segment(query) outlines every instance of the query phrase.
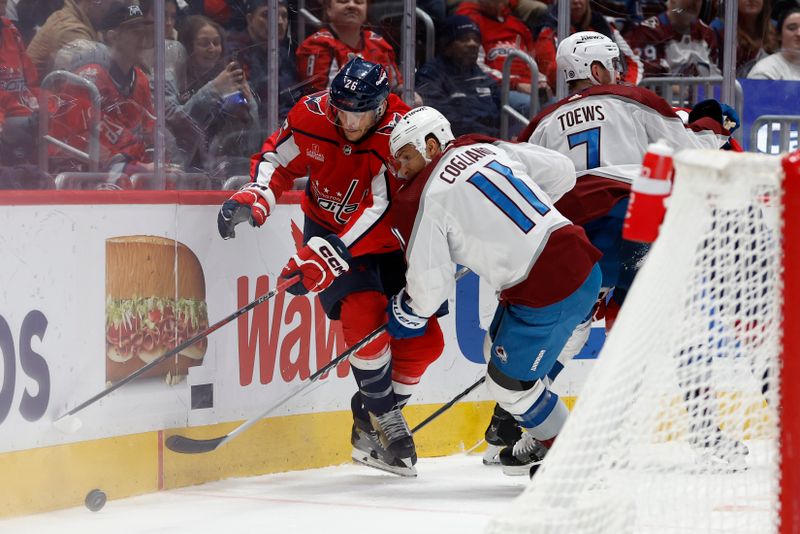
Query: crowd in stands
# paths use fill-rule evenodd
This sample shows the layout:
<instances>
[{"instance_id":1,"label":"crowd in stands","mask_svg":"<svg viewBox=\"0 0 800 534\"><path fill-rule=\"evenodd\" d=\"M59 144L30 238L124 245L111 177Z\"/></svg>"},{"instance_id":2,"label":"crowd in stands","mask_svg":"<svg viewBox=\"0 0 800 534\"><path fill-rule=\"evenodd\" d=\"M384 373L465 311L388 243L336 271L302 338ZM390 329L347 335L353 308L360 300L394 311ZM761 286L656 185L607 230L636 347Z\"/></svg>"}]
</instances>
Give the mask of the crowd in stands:
<instances>
[{"instance_id":1,"label":"crowd in stands","mask_svg":"<svg viewBox=\"0 0 800 534\"><path fill-rule=\"evenodd\" d=\"M38 106L48 106L48 133L59 142L47 141L48 173L88 170L91 144L101 145L96 170L124 175L153 171L154 118L154 0L0 0L0 111L0 166L37 165ZM257 150L266 136L270 81L267 58L269 0L165 0L166 61L165 87L166 156L170 169L209 175L217 187L230 175L247 174L248 156ZM554 102L556 88L557 0L424 0L417 3L435 21L436 43L434 58L416 57L415 103L436 107L451 121L454 132L499 135L501 70L510 50L520 50L537 61L538 77L521 60L512 63L509 105L529 117L532 93L541 105ZM624 83L636 85L649 76L718 76L724 67L721 49L725 33L722 0L569 0L572 31L595 30L613 39L619 47ZM322 25L306 20L306 35L295 35L299 10L296 0L279 0L277 25L279 48L278 113L281 120L303 95L326 89L336 71L355 54L385 65L394 92L401 93L404 81L398 63L401 47L399 31L385 22L403 12L401 0L309 0L306 6ZM800 81L800 0L738 0L736 72L738 77ZM99 95L100 116L93 115L92 85ZM85 85L66 75L48 76L56 70L67 71L89 83ZM422 49L423 25L418 24L418 49Z\"/></svg>"}]
</instances>

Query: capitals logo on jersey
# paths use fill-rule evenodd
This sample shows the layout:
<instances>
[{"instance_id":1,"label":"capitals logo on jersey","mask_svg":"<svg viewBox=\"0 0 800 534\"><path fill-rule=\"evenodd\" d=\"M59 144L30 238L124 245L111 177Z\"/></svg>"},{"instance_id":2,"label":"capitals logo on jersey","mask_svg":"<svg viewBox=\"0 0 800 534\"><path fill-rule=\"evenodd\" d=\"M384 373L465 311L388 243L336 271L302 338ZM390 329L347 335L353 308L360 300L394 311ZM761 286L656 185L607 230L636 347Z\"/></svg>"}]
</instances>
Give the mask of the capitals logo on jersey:
<instances>
[{"instance_id":1,"label":"capitals logo on jersey","mask_svg":"<svg viewBox=\"0 0 800 534\"><path fill-rule=\"evenodd\" d=\"M317 205L324 210L333 213L335 221L341 224L346 224L350 215L358 209L359 202L351 202L354 192L359 182L357 179L353 179L350 183L347 190L343 195L341 191L335 192L325 185L321 188L318 180L314 180L311 185L312 193L317 201Z\"/></svg>"},{"instance_id":2,"label":"capitals logo on jersey","mask_svg":"<svg viewBox=\"0 0 800 534\"><path fill-rule=\"evenodd\" d=\"M515 43L507 42L499 42L489 50L486 57L488 61L493 61L498 59L507 57L512 50L518 50L519 48Z\"/></svg>"}]
</instances>

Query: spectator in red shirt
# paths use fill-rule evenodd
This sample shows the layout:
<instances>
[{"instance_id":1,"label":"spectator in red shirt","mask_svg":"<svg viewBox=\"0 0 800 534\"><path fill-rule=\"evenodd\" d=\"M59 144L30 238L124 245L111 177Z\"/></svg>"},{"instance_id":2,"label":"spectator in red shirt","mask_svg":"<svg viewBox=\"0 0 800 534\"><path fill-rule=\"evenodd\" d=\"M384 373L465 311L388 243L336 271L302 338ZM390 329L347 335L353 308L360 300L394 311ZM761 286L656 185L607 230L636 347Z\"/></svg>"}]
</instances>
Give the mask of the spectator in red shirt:
<instances>
[{"instance_id":1,"label":"spectator in red shirt","mask_svg":"<svg viewBox=\"0 0 800 534\"><path fill-rule=\"evenodd\" d=\"M32 163L35 152L35 142L36 136L33 112L38 109L37 95L38 87L38 77L37 72L26 52L24 43L19 32L13 23L4 16L0 16L0 164L13 165L27 161ZM4 0L0 0L0 14L5 10Z\"/></svg>"},{"instance_id":2,"label":"spectator in red shirt","mask_svg":"<svg viewBox=\"0 0 800 534\"><path fill-rule=\"evenodd\" d=\"M146 19L138 5L116 4L105 16L99 26L109 47L110 61L108 65L96 63L86 64L76 70L76 74L93 83L99 91L101 100L100 127L99 133L100 143L99 168L111 172L133 173L152 171L153 167L149 150L152 148L154 113L148 77L139 66L141 62L140 52L148 42L152 42L152 21ZM51 135L80 150L87 152L92 119L90 96L82 87L66 83L57 98L62 105L51 121ZM84 169L85 165L75 162L62 156L61 169Z\"/></svg>"},{"instance_id":3,"label":"spectator in red shirt","mask_svg":"<svg viewBox=\"0 0 800 534\"><path fill-rule=\"evenodd\" d=\"M500 83L502 79L503 63L511 50L519 50L528 54L533 58L535 54L533 36L528 27L518 18L511 13L508 0L479 0L475 2L463 2L459 6L455 14L466 15L478 25L481 35L481 46L478 62L480 66ZM541 74L539 80L532 80L532 74L528 65L516 59L511 65L509 104L525 116L530 118L530 93L538 87L547 90L547 79Z\"/></svg>"},{"instance_id":4,"label":"spectator in red shirt","mask_svg":"<svg viewBox=\"0 0 800 534\"><path fill-rule=\"evenodd\" d=\"M395 53L390 44L381 36L365 27L367 16L367 0L323 0L323 17L326 22L325 26L302 42L297 51L297 67L300 80L308 80L315 90L325 90L342 66L356 56L382 65L388 74L391 89L395 92L402 83L402 78L396 63Z\"/></svg>"}]
</instances>

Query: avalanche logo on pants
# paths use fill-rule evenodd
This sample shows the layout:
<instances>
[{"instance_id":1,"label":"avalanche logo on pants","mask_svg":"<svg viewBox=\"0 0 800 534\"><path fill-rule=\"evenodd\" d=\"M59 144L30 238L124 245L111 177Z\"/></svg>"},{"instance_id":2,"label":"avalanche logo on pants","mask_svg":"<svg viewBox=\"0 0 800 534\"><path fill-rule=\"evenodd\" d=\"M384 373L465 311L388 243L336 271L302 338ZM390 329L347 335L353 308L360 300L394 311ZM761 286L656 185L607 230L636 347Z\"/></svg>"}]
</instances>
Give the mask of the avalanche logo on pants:
<instances>
[{"instance_id":1,"label":"avalanche logo on pants","mask_svg":"<svg viewBox=\"0 0 800 534\"><path fill-rule=\"evenodd\" d=\"M496 346L494 351L496 356L500 359L503 364L504 362L504 364L508 362L508 357L506 352L503 346L497 345L499 346Z\"/></svg>"}]
</instances>

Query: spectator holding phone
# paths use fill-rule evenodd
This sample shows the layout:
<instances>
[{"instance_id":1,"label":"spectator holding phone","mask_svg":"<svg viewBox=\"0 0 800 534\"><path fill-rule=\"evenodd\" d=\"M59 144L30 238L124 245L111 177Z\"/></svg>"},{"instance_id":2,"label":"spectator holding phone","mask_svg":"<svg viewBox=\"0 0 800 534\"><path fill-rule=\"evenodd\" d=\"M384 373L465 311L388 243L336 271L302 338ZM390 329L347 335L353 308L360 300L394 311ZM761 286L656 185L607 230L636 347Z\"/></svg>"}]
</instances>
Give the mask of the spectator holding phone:
<instances>
[{"instance_id":1,"label":"spectator holding phone","mask_svg":"<svg viewBox=\"0 0 800 534\"><path fill-rule=\"evenodd\" d=\"M179 92L168 106L180 106L182 111L205 133L205 139L198 139L195 132L189 140L179 132L175 132L179 146L188 151L187 165L190 170L202 170L221 175L230 172L225 166L235 158L245 158L258 149L260 139L258 129L258 106L249 86L242 64L226 56L224 46L224 30L215 22L201 15L188 17L177 36L188 54L185 88L178 88Z\"/></svg>"},{"instance_id":2,"label":"spectator holding phone","mask_svg":"<svg viewBox=\"0 0 800 534\"><path fill-rule=\"evenodd\" d=\"M269 0L248 0L246 17L247 25L243 31L228 33L227 47L241 63L253 91L259 102L259 112L262 120L266 118L269 87L267 44L268 44L268 8ZM291 108L305 92L303 87L298 87L298 80L296 64L296 45L289 36L288 11L285 0L280 0L278 6L277 28L279 51L279 67L278 71L279 83L279 112L281 119L285 118ZM264 137L271 132L265 132Z\"/></svg>"}]
</instances>

